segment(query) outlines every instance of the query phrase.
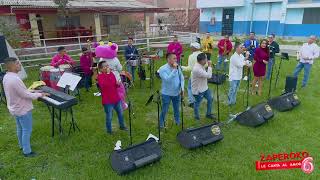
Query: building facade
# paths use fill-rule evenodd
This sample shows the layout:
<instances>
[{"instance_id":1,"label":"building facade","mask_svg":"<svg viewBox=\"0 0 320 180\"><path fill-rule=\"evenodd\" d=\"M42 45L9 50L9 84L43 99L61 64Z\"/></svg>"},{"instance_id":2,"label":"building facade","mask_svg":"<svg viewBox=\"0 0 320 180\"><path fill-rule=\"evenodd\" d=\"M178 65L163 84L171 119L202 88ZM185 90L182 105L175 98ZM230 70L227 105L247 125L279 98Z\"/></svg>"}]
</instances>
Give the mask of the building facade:
<instances>
[{"instance_id":1,"label":"building facade","mask_svg":"<svg viewBox=\"0 0 320 180\"><path fill-rule=\"evenodd\" d=\"M98 41L101 39L101 35L115 32L119 32L123 29L125 33L130 27L128 26L129 22L132 22L131 17L135 14L142 14L143 18L141 23L142 31L150 32L149 31L150 14L156 12L163 12L164 8L158 8L154 6L145 4L135 0L129 0L113 1L113 2L101 0L86 0L70 1L66 8L68 13L64 15L61 14L57 4L56 4L51 0L43 0L39 1L35 0L0 0L0 20L6 22L10 21L17 24L21 29L32 32L33 40L33 44L36 46L41 46L41 39L73 37L80 36L87 36L96 35ZM120 25L124 26L122 29Z\"/></svg>"},{"instance_id":2,"label":"building facade","mask_svg":"<svg viewBox=\"0 0 320 180\"><path fill-rule=\"evenodd\" d=\"M265 35L273 33L281 37L293 36L302 37L314 34L315 35L320 36L320 0L226 0L197 0L197 6L200 10L200 32L210 32L216 34L231 34L244 35L252 31L259 35Z\"/></svg>"}]
</instances>

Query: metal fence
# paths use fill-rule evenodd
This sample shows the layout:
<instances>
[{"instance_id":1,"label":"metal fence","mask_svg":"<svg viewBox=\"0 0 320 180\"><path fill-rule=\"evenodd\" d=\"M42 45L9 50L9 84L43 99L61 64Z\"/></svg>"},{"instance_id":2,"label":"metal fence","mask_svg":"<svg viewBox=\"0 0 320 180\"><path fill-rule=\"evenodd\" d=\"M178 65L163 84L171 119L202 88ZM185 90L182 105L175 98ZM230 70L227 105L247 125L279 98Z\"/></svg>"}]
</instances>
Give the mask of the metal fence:
<instances>
[{"instance_id":1,"label":"metal fence","mask_svg":"<svg viewBox=\"0 0 320 180\"><path fill-rule=\"evenodd\" d=\"M40 64L44 64L48 63L54 54L57 54L56 49L61 46L65 47L69 53L70 56L76 58L78 57L82 47L88 47L88 39L93 42L97 40L97 36L93 35L94 36L83 36L73 37L59 38L41 39L42 45L41 47L14 49L19 58L22 63L26 68L30 67L39 66ZM134 45L138 47L138 50L144 50L148 51L152 50L152 44L168 44L171 40L173 36L168 35L166 36L154 37L138 38L144 35L142 34L134 34ZM190 42L194 41L195 37L194 33L190 33L174 32L173 35L178 35L179 41L183 44L190 44ZM117 43L119 47L119 53L123 52L128 40L126 39L121 39L111 42ZM110 35L106 34L100 36L105 43L107 39L114 39ZM72 43L66 43L65 44L66 40L73 40ZM62 44L60 40L64 40ZM74 41L76 38L76 42Z\"/></svg>"}]
</instances>

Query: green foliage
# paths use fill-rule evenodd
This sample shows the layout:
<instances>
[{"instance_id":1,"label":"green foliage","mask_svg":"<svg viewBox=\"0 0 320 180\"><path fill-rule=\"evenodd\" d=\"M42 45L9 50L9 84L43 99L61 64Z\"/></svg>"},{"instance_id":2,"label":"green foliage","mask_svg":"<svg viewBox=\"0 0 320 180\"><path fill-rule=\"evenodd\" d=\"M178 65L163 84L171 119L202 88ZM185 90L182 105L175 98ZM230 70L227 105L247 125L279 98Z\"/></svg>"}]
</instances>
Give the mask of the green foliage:
<instances>
[{"instance_id":1,"label":"green foliage","mask_svg":"<svg viewBox=\"0 0 320 180\"><path fill-rule=\"evenodd\" d=\"M48 108L41 102L34 102L33 121L32 148L39 154L37 157L28 159L23 157L18 147L15 131L15 120L9 114L5 105L0 104L0 179L115 179L126 179L130 180L143 179L189 180L232 179L246 180L251 179L319 179L320 172L318 162L320 158L319 149L319 132L320 122L319 111L320 101L317 73L320 69L319 63L314 63L308 87L298 90L298 96L302 102L300 106L289 112L275 112L275 116L268 123L256 128L245 127L233 122L222 127L224 138L221 142L191 151L182 148L176 140L177 133L181 131L181 127L175 125L173 119L172 104L166 119L168 128L161 133L163 156L160 162L142 168L125 176L118 176L111 168L109 156L112 151L117 140L121 140L123 149L129 146L128 132L120 131L115 113L113 117L113 127L114 133L111 137L105 131L105 117L100 97L94 97L93 93L98 91L95 86L88 93L81 89L81 102L74 107L75 117L81 131L72 133L68 136L69 122L62 118L64 134L50 138L51 124ZM157 135L157 112L155 103L145 106L148 97L156 90L160 88L161 81L156 78L154 89L150 90L148 81L142 82L141 88L137 79L133 88L129 89L129 97L133 103L134 115L132 122L134 144L144 142L149 133ZM260 154L284 153L297 152L307 150L314 159L315 169L312 174L305 174L299 169L266 171L256 172L255 167L255 161L260 160ZM283 61L277 88L272 88L272 96L277 96L281 94L283 89L286 75L291 74L296 64L295 60ZM201 104L201 120L198 122L193 119L193 109L184 106L184 113L185 127L196 127L211 123L211 121L204 118L206 103ZM221 121L226 122L230 108L226 105L229 82L219 86ZM238 92L237 103L232 112L236 113L244 110L246 81L242 81ZM254 105L267 99L269 82L265 80L263 96L250 96L250 105ZM39 78L39 69L27 69L28 75L27 86ZM165 63L164 59L156 61L156 69ZM186 65L186 60L190 52L186 50L183 65ZM216 86L208 85L212 89L216 98ZM127 126L128 124L128 111L124 111ZM214 112L217 112L217 102L214 102ZM281 58L276 57L277 68ZM300 73L299 84L304 73ZM215 51L212 57L217 57L217 52ZM273 85L276 79L273 75Z\"/></svg>"},{"instance_id":2,"label":"green foliage","mask_svg":"<svg viewBox=\"0 0 320 180\"><path fill-rule=\"evenodd\" d=\"M29 31L20 29L18 25L14 22L9 21L4 19L5 18L0 18L0 34L2 34L4 35L6 39L13 48L20 48L22 42L31 42L32 40L32 33Z\"/></svg>"}]
</instances>

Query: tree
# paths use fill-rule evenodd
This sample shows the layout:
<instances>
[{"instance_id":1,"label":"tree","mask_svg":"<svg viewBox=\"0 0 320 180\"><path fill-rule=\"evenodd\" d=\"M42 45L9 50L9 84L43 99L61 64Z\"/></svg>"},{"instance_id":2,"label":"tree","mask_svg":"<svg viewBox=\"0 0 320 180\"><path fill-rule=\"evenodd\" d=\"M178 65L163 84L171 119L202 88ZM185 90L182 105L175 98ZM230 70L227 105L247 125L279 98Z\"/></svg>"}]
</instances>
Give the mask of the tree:
<instances>
[{"instance_id":1,"label":"tree","mask_svg":"<svg viewBox=\"0 0 320 180\"><path fill-rule=\"evenodd\" d=\"M66 17L68 16L69 12L69 10L67 8L68 5L70 0L53 0L53 1L57 6L58 4L58 13L63 16Z\"/></svg>"},{"instance_id":2,"label":"tree","mask_svg":"<svg viewBox=\"0 0 320 180\"><path fill-rule=\"evenodd\" d=\"M4 35L6 39L13 48L20 48L22 44L20 43L25 42L32 42L32 35L30 31L21 29L17 23L16 24L15 19L10 19L10 17L5 17L5 16L0 18L0 34Z\"/></svg>"}]
</instances>

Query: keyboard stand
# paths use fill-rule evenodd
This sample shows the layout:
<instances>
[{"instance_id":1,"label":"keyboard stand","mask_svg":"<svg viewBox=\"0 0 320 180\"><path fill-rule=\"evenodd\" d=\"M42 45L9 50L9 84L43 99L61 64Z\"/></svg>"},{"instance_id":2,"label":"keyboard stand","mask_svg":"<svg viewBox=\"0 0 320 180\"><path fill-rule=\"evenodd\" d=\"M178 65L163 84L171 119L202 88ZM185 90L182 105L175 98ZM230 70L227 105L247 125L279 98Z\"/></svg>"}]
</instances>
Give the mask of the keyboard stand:
<instances>
[{"instance_id":1,"label":"keyboard stand","mask_svg":"<svg viewBox=\"0 0 320 180\"><path fill-rule=\"evenodd\" d=\"M60 135L63 134L62 121L62 109L57 109L52 106L51 105L51 109L49 105L48 104L48 109L50 113L51 117L51 132L52 130L51 134L53 138L54 137L55 131L55 120L59 121L58 122L58 127ZM69 113L71 114L71 118L69 130L68 135L70 135L72 128L75 133L76 130L80 131L80 129L77 124L74 118L72 106L66 113L70 112ZM66 121L67 119L67 113L66 115ZM59 112L56 112L57 111Z\"/></svg>"}]
</instances>

